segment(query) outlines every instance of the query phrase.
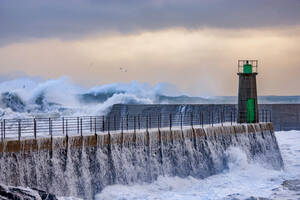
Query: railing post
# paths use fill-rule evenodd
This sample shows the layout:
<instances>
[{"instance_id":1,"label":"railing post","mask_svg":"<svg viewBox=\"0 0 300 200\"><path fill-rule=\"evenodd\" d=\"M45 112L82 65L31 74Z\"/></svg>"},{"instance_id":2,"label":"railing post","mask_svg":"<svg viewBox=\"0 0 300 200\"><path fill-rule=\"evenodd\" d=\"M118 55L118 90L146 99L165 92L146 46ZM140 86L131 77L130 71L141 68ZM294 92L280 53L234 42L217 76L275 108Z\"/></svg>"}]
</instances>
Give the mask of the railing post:
<instances>
[{"instance_id":1,"label":"railing post","mask_svg":"<svg viewBox=\"0 0 300 200\"><path fill-rule=\"evenodd\" d=\"M126 127L128 132L129 127L127 126L129 126L128 122L129 124L128 119L129 121L129 115L127 113L126 118Z\"/></svg>"},{"instance_id":2,"label":"railing post","mask_svg":"<svg viewBox=\"0 0 300 200\"><path fill-rule=\"evenodd\" d=\"M102 132L106 131L105 130L105 120L103 115L102 117Z\"/></svg>"},{"instance_id":3,"label":"railing post","mask_svg":"<svg viewBox=\"0 0 300 200\"><path fill-rule=\"evenodd\" d=\"M2 120L1 122L1 138L3 142L4 138L4 125L3 127L4 122Z\"/></svg>"},{"instance_id":4,"label":"railing post","mask_svg":"<svg viewBox=\"0 0 300 200\"><path fill-rule=\"evenodd\" d=\"M191 128L193 128L193 113L191 111L190 118Z\"/></svg>"},{"instance_id":5,"label":"railing post","mask_svg":"<svg viewBox=\"0 0 300 200\"><path fill-rule=\"evenodd\" d=\"M50 129L51 139L53 135L53 124L51 118L49 118L50 122Z\"/></svg>"},{"instance_id":6,"label":"railing post","mask_svg":"<svg viewBox=\"0 0 300 200\"><path fill-rule=\"evenodd\" d=\"M34 137L36 140L37 136L37 125L35 117L33 121L34 125Z\"/></svg>"},{"instance_id":7,"label":"railing post","mask_svg":"<svg viewBox=\"0 0 300 200\"><path fill-rule=\"evenodd\" d=\"M221 124L223 127L224 116L224 112L222 110L221 112Z\"/></svg>"},{"instance_id":8,"label":"railing post","mask_svg":"<svg viewBox=\"0 0 300 200\"><path fill-rule=\"evenodd\" d=\"M107 125L108 131L109 134L110 132L110 116L108 116L107 119L108 127Z\"/></svg>"},{"instance_id":9,"label":"railing post","mask_svg":"<svg viewBox=\"0 0 300 200\"><path fill-rule=\"evenodd\" d=\"M117 128L116 127L116 116L115 114L113 118L114 120L114 130L115 132Z\"/></svg>"},{"instance_id":10,"label":"railing post","mask_svg":"<svg viewBox=\"0 0 300 200\"><path fill-rule=\"evenodd\" d=\"M224 118L224 114L223 110L219 112L221 112L221 124L223 127L224 120L223 122Z\"/></svg>"},{"instance_id":11,"label":"railing post","mask_svg":"<svg viewBox=\"0 0 300 200\"><path fill-rule=\"evenodd\" d=\"M227 122L226 121L226 114L224 106L221 107L223 107L222 111L223 117L223 123Z\"/></svg>"},{"instance_id":12,"label":"railing post","mask_svg":"<svg viewBox=\"0 0 300 200\"><path fill-rule=\"evenodd\" d=\"M160 130L159 124L160 124L159 120L160 122L160 115L158 113L158 117L157 124L158 130Z\"/></svg>"},{"instance_id":13,"label":"railing post","mask_svg":"<svg viewBox=\"0 0 300 200\"><path fill-rule=\"evenodd\" d=\"M94 121L94 125L95 131L95 135L97 135L97 121L95 116Z\"/></svg>"},{"instance_id":14,"label":"railing post","mask_svg":"<svg viewBox=\"0 0 300 200\"><path fill-rule=\"evenodd\" d=\"M136 116L134 116L134 134L136 131Z\"/></svg>"},{"instance_id":15,"label":"railing post","mask_svg":"<svg viewBox=\"0 0 300 200\"><path fill-rule=\"evenodd\" d=\"M202 111L201 113L201 117L202 125L202 129L204 126L204 115Z\"/></svg>"},{"instance_id":16,"label":"railing post","mask_svg":"<svg viewBox=\"0 0 300 200\"><path fill-rule=\"evenodd\" d=\"M79 134L79 117L77 117L77 134Z\"/></svg>"},{"instance_id":17,"label":"railing post","mask_svg":"<svg viewBox=\"0 0 300 200\"><path fill-rule=\"evenodd\" d=\"M162 126L162 114L160 112L159 116L160 115L159 125L161 129Z\"/></svg>"},{"instance_id":18,"label":"railing post","mask_svg":"<svg viewBox=\"0 0 300 200\"><path fill-rule=\"evenodd\" d=\"M201 126L201 112L199 112L199 122L198 120L199 124L199 129Z\"/></svg>"},{"instance_id":19,"label":"railing post","mask_svg":"<svg viewBox=\"0 0 300 200\"><path fill-rule=\"evenodd\" d=\"M66 135L68 138L68 119L66 119Z\"/></svg>"},{"instance_id":20,"label":"railing post","mask_svg":"<svg viewBox=\"0 0 300 200\"><path fill-rule=\"evenodd\" d=\"M83 135L82 126L82 118L80 118L80 131L81 137Z\"/></svg>"},{"instance_id":21,"label":"railing post","mask_svg":"<svg viewBox=\"0 0 300 200\"><path fill-rule=\"evenodd\" d=\"M3 142L3 122L1 120L0 125L1 123L1 130L0 128L1 132L1 139Z\"/></svg>"},{"instance_id":22,"label":"railing post","mask_svg":"<svg viewBox=\"0 0 300 200\"><path fill-rule=\"evenodd\" d=\"M163 114L159 113L159 128L162 128L162 115Z\"/></svg>"},{"instance_id":23,"label":"railing post","mask_svg":"<svg viewBox=\"0 0 300 200\"><path fill-rule=\"evenodd\" d=\"M183 125L183 118L182 120L183 116L181 112L180 115L180 126L182 131Z\"/></svg>"},{"instance_id":24,"label":"railing post","mask_svg":"<svg viewBox=\"0 0 300 200\"><path fill-rule=\"evenodd\" d=\"M20 141L21 137L21 119L19 119L18 122L18 138Z\"/></svg>"},{"instance_id":25,"label":"railing post","mask_svg":"<svg viewBox=\"0 0 300 200\"><path fill-rule=\"evenodd\" d=\"M120 117L121 121L121 133L123 133L123 117L122 116Z\"/></svg>"},{"instance_id":26,"label":"railing post","mask_svg":"<svg viewBox=\"0 0 300 200\"><path fill-rule=\"evenodd\" d=\"M140 115L138 115L138 123L139 131L141 127L140 124Z\"/></svg>"},{"instance_id":27,"label":"railing post","mask_svg":"<svg viewBox=\"0 0 300 200\"><path fill-rule=\"evenodd\" d=\"M92 117L90 115L90 133L92 133Z\"/></svg>"},{"instance_id":28,"label":"railing post","mask_svg":"<svg viewBox=\"0 0 300 200\"><path fill-rule=\"evenodd\" d=\"M231 110L231 126L233 123L233 114Z\"/></svg>"},{"instance_id":29,"label":"railing post","mask_svg":"<svg viewBox=\"0 0 300 200\"><path fill-rule=\"evenodd\" d=\"M64 124L64 116L62 119L62 126L63 134L64 136L65 132L64 127L65 129Z\"/></svg>"},{"instance_id":30,"label":"railing post","mask_svg":"<svg viewBox=\"0 0 300 200\"><path fill-rule=\"evenodd\" d=\"M269 122L272 122L272 111L270 109L269 113L270 115Z\"/></svg>"},{"instance_id":31,"label":"railing post","mask_svg":"<svg viewBox=\"0 0 300 200\"><path fill-rule=\"evenodd\" d=\"M212 111L212 128L214 125L214 113Z\"/></svg>"},{"instance_id":32,"label":"railing post","mask_svg":"<svg viewBox=\"0 0 300 200\"><path fill-rule=\"evenodd\" d=\"M171 131L172 129L172 114L170 112L169 117L169 125Z\"/></svg>"},{"instance_id":33,"label":"railing post","mask_svg":"<svg viewBox=\"0 0 300 200\"><path fill-rule=\"evenodd\" d=\"M235 119L236 114L236 110L234 108L233 115L233 121L236 121L236 117Z\"/></svg>"},{"instance_id":34,"label":"railing post","mask_svg":"<svg viewBox=\"0 0 300 200\"><path fill-rule=\"evenodd\" d=\"M5 138L4 131L4 121L2 121L1 124L1 130L2 140L6 139Z\"/></svg>"},{"instance_id":35,"label":"railing post","mask_svg":"<svg viewBox=\"0 0 300 200\"><path fill-rule=\"evenodd\" d=\"M51 134L51 118L48 118L48 127L49 125L48 130L50 136Z\"/></svg>"},{"instance_id":36,"label":"railing post","mask_svg":"<svg viewBox=\"0 0 300 200\"><path fill-rule=\"evenodd\" d=\"M151 129L152 125L151 124L152 122L151 117L151 113L149 116L149 129Z\"/></svg>"},{"instance_id":37,"label":"railing post","mask_svg":"<svg viewBox=\"0 0 300 200\"><path fill-rule=\"evenodd\" d=\"M146 131L148 131L148 126L149 118L148 120L149 116L147 114L146 119Z\"/></svg>"},{"instance_id":38,"label":"railing post","mask_svg":"<svg viewBox=\"0 0 300 200\"><path fill-rule=\"evenodd\" d=\"M266 117L265 122L268 122L268 118L267 120L268 116L268 110L266 110Z\"/></svg>"},{"instance_id":39,"label":"railing post","mask_svg":"<svg viewBox=\"0 0 300 200\"><path fill-rule=\"evenodd\" d=\"M3 134L5 140L6 137L6 120L4 118L3 123Z\"/></svg>"}]
</instances>

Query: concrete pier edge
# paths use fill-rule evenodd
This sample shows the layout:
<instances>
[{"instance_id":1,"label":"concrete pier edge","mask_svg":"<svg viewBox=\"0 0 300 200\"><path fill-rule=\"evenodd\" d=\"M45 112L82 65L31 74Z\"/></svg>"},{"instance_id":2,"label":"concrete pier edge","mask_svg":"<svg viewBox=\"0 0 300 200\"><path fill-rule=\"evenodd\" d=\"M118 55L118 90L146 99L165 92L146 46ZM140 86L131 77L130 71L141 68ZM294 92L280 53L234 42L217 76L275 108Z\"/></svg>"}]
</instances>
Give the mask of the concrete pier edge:
<instances>
[{"instance_id":1,"label":"concrete pier edge","mask_svg":"<svg viewBox=\"0 0 300 200\"><path fill-rule=\"evenodd\" d=\"M46 137L34 139L13 140L1 141L0 144L0 153L22 152L24 153L34 151L38 151L60 149L73 148L92 147L100 147L104 145L116 144L125 145L149 145L151 142L151 137L157 137L159 143L164 142L172 142L178 140L190 139L192 141L196 138L201 137L206 138L210 136L214 136L228 134L251 134L255 133L255 126L259 127L262 132L267 131L274 132L274 128L272 123L257 123L255 124L246 124L217 126L200 128L201 127L185 128L191 130L185 132L180 129L176 129L172 130L168 129L151 129L147 131L145 130L130 131L103 133L90 135L61 137ZM138 139L138 134L142 134L145 136L143 140Z\"/></svg>"}]
</instances>

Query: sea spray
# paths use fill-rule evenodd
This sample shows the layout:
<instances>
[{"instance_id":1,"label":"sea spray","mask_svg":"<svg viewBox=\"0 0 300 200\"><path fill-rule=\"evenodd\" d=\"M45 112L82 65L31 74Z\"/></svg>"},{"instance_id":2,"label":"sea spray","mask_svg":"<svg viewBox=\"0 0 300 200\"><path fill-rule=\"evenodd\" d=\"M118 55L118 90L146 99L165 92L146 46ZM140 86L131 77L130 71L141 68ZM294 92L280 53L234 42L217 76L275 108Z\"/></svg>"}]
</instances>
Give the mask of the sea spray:
<instances>
[{"instance_id":1,"label":"sea spray","mask_svg":"<svg viewBox=\"0 0 300 200\"><path fill-rule=\"evenodd\" d=\"M168 98L172 96L164 96L167 95L177 95L181 94L170 85L166 83L159 83L153 86L149 84L133 81L129 83L115 83L97 86L87 89L76 84L69 78L65 76L58 79L53 79L42 81L37 79L23 78L7 81L0 83L0 116L7 118L43 117L75 116L88 115L106 115L114 104L141 104L164 103L168 103ZM161 95L165 97L164 100L160 100Z\"/></svg>"}]
</instances>

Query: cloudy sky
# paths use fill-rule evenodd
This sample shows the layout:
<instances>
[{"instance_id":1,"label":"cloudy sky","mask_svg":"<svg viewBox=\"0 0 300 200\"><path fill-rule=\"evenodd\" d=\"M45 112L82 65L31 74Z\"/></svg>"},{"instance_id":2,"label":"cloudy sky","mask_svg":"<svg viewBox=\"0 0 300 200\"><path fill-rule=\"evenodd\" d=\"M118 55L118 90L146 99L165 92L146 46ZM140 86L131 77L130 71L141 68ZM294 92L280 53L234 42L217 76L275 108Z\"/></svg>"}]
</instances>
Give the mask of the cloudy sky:
<instances>
[{"instance_id":1,"label":"cloudy sky","mask_svg":"<svg viewBox=\"0 0 300 200\"><path fill-rule=\"evenodd\" d=\"M128 82L132 80L154 84L160 82L165 82L175 85L179 90L192 95L237 95L237 59L259 59L259 95L300 95L300 0L109 0L0 0L0 81L23 76L38 77L49 79L68 76L75 82L87 87L116 82Z\"/></svg>"}]
</instances>

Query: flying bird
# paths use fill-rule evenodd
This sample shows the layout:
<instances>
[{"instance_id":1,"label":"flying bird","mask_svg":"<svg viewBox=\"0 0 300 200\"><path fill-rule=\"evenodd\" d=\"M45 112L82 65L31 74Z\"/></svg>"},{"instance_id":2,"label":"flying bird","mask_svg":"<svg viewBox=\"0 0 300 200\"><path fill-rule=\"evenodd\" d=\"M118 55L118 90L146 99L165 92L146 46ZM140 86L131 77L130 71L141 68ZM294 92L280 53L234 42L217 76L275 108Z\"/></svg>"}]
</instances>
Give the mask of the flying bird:
<instances>
[{"instance_id":1,"label":"flying bird","mask_svg":"<svg viewBox=\"0 0 300 200\"><path fill-rule=\"evenodd\" d=\"M123 72L125 72L126 74L127 70L127 69L120 67L120 71Z\"/></svg>"}]
</instances>

